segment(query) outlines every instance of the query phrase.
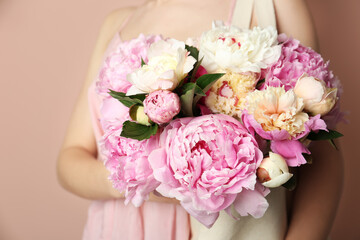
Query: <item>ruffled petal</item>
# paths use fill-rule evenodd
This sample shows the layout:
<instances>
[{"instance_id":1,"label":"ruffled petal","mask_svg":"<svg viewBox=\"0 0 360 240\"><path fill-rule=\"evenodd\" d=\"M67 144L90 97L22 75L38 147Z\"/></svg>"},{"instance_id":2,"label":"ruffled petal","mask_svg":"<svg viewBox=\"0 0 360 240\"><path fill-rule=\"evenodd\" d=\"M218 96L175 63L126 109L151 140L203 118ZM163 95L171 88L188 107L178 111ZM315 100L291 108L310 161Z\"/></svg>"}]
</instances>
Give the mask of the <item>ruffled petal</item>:
<instances>
[{"instance_id":1,"label":"ruffled petal","mask_svg":"<svg viewBox=\"0 0 360 240\"><path fill-rule=\"evenodd\" d=\"M293 167L302 165L307 163L306 159L304 158L303 153L310 154L310 152L300 141L296 140L285 140L281 141L272 141L271 144L271 150L275 153L279 154L283 157L284 157L288 165L289 166Z\"/></svg>"},{"instance_id":2,"label":"ruffled petal","mask_svg":"<svg viewBox=\"0 0 360 240\"><path fill-rule=\"evenodd\" d=\"M191 202L181 202L182 207L192 216L208 228L210 229L217 219L219 215L219 212L214 213L210 213L206 211L197 210L193 207Z\"/></svg>"},{"instance_id":3,"label":"ruffled petal","mask_svg":"<svg viewBox=\"0 0 360 240\"><path fill-rule=\"evenodd\" d=\"M242 216L246 216L251 215L255 218L260 218L263 216L267 209L269 205L266 199L265 198L266 192L262 191L258 188L254 190L249 190L245 189L240 193L238 195L235 201L234 202L234 206L237 212Z\"/></svg>"}]
</instances>

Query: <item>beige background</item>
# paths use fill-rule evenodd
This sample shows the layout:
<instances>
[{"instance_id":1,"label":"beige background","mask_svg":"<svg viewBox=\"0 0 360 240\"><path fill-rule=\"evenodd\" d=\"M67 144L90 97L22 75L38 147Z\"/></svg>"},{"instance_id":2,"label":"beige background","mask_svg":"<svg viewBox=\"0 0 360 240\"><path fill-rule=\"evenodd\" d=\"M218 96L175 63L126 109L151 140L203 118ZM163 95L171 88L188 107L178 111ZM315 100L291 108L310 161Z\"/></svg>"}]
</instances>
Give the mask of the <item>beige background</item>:
<instances>
[{"instance_id":1,"label":"beige background","mask_svg":"<svg viewBox=\"0 0 360 240\"><path fill-rule=\"evenodd\" d=\"M63 191L56 182L55 165L58 150L73 106L85 75L88 61L100 26L107 13L116 8L143 1L110 0L106 1L93 0L61 1L37 0L0 0L0 39L1 123L0 208L0 240L51 239L80 239L89 202ZM359 29L360 17L360 0L308 0L318 31L322 52L326 59L332 59L332 67L336 74L340 76L345 86L345 95L343 99L343 108L352 112L348 117L352 125L340 125L340 129L346 136L341 143L346 162L345 169L346 173L343 196L332 234L333 239L360 239L358 227L360 212L359 206L360 196L358 183L358 170L360 166L355 149L359 148L356 137L360 133L356 126L359 121L358 96L360 77L356 75L359 68L360 45L360 33Z\"/></svg>"}]
</instances>

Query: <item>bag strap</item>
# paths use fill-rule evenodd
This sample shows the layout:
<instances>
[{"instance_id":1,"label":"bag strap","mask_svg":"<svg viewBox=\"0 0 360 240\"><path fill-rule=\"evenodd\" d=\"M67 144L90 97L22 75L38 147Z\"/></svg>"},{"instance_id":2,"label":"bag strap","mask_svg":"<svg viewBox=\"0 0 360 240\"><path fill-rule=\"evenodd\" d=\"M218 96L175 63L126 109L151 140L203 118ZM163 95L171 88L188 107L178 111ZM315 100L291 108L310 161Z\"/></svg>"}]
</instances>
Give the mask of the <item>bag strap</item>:
<instances>
[{"instance_id":1,"label":"bag strap","mask_svg":"<svg viewBox=\"0 0 360 240\"><path fill-rule=\"evenodd\" d=\"M268 26L272 26L276 28L276 18L275 11L273 3L273 0L237 0L235 6L232 18L232 25L242 28L246 29L250 27L251 20L252 16L253 9L257 18L258 26L262 27L264 28Z\"/></svg>"},{"instance_id":2,"label":"bag strap","mask_svg":"<svg viewBox=\"0 0 360 240\"><path fill-rule=\"evenodd\" d=\"M273 3L273 0L255 0L255 6L254 4L255 12L256 16L258 25L259 26L263 28L270 26L277 27L276 24L276 18L275 11Z\"/></svg>"},{"instance_id":3,"label":"bag strap","mask_svg":"<svg viewBox=\"0 0 360 240\"><path fill-rule=\"evenodd\" d=\"M235 6L234 13L233 11L232 25L242 28L244 28L246 29L250 27L251 18L253 9L254 1L255 0L237 0Z\"/></svg>"}]
</instances>

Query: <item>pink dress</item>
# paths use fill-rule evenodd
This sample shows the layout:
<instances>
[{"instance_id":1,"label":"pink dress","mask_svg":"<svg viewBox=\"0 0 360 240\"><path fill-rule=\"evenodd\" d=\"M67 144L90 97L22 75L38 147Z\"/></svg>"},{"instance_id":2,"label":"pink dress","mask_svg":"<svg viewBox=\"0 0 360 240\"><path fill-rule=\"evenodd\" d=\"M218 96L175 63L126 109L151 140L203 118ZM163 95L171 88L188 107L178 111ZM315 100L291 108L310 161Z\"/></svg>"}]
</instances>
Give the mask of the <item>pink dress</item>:
<instances>
[{"instance_id":1,"label":"pink dress","mask_svg":"<svg viewBox=\"0 0 360 240\"><path fill-rule=\"evenodd\" d=\"M264 235L268 239L281 239L284 234L286 228L285 217L285 203L284 193L274 193L273 196L274 201L270 201L270 207L264 219L259 223L251 217L247 217L237 221L230 218L225 214L221 213L217 224L210 230L198 224L195 220L190 218L186 211L179 205L146 201L141 207L137 208L130 204L125 206L124 201L120 199L97 201L93 201L88 211L88 217L83 236L83 240L186 240L193 239L200 240L221 239L225 240L236 239L263 239ZM234 0L228 23L240 26L245 28L249 27L252 9L257 4L260 6L265 6L266 2L272 6L272 0ZM95 92L95 81L88 90L89 104L96 140L100 139L103 133L99 120L101 99ZM119 34L116 34L104 55L104 59L121 41ZM264 8L257 8L261 10L256 12L258 16L268 16L263 12ZM264 19L262 20L273 25L274 18ZM263 227L258 228L259 224Z\"/></svg>"},{"instance_id":2,"label":"pink dress","mask_svg":"<svg viewBox=\"0 0 360 240\"><path fill-rule=\"evenodd\" d=\"M188 240L190 235L189 215L180 205L154 202L147 201L139 208L134 207L131 203L125 206L123 199L115 199L111 200L93 201L88 211L88 217L83 236L83 240L150 240L154 239L161 240ZM95 137L97 141L101 138L103 131L99 121L100 115L100 111L101 97L95 91L95 81L88 90L88 99ZM104 55L104 59L121 41L118 33L113 39Z\"/></svg>"}]
</instances>

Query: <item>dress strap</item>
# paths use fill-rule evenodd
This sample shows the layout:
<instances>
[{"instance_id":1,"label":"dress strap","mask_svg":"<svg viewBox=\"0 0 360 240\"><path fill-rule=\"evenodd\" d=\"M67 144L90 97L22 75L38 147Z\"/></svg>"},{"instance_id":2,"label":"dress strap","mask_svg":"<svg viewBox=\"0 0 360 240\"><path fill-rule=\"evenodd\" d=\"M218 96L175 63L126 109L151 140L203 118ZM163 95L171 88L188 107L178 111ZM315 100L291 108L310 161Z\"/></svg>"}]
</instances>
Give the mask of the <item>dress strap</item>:
<instances>
[{"instance_id":1,"label":"dress strap","mask_svg":"<svg viewBox=\"0 0 360 240\"><path fill-rule=\"evenodd\" d=\"M249 28L251 22L253 9L257 18L258 26L262 27L273 26L276 28L276 19L274 7L273 0L237 0L235 6L232 18L232 25L237 26L241 28Z\"/></svg>"},{"instance_id":2,"label":"dress strap","mask_svg":"<svg viewBox=\"0 0 360 240\"><path fill-rule=\"evenodd\" d=\"M128 10L124 13L125 15L121 24L119 28L117 34L118 32L117 36L118 35L121 41L124 41L121 38L121 33L122 31L125 27L129 21L133 16L135 14L135 10L133 9L129 10Z\"/></svg>"}]
</instances>

